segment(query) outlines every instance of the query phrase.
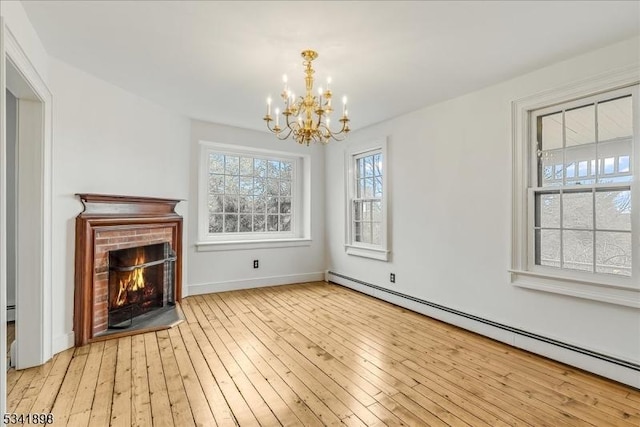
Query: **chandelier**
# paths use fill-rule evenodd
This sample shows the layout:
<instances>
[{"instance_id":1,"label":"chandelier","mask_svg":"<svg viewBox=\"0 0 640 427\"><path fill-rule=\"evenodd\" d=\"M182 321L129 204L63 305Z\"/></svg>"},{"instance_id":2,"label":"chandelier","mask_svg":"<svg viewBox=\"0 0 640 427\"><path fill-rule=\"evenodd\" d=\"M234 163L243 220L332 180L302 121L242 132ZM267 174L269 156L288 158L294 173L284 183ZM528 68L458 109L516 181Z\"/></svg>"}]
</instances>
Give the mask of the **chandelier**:
<instances>
[{"instance_id":1,"label":"chandelier","mask_svg":"<svg viewBox=\"0 0 640 427\"><path fill-rule=\"evenodd\" d=\"M342 115L339 120L341 126L339 131L332 131L330 127L330 116L333 111L332 104L332 93L329 87L332 78L327 78L327 86L325 92L320 86L317 97L313 93L313 75L315 71L312 67L312 61L318 57L317 51L305 50L300 54L304 58L305 74L305 82L306 90L305 95L297 98L287 85L287 75L283 76L284 89L281 96L285 106L281 113L279 108L275 108L275 126L273 125L274 119L271 115L271 98L267 98L267 112L263 119L267 122L267 128L276 135L279 139L284 140L291 136L300 144L308 145L312 142L328 143L330 139L339 141L344 139L350 130L347 107L347 97L343 97ZM283 117L283 127L280 127L280 113Z\"/></svg>"}]
</instances>

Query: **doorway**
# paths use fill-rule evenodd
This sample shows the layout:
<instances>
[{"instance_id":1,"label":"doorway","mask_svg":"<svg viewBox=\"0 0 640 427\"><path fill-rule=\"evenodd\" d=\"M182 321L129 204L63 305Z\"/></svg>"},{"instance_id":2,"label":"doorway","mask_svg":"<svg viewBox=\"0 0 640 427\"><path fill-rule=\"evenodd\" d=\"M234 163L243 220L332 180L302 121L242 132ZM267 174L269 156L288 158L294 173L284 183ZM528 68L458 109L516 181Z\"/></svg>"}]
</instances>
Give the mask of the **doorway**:
<instances>
[{"instance_id":1,"label":"doorway","mask_svg":"<svg viewBox=\"0 0 640 427\"><path fill-rule=\"evenodd\" d=\"M51 300L51 180L51 165L52 161L51 144L51 115L52 97L46 85L10 31L1 23L2 39L0 45L1 70L0 95L5 107L12 103L16 107L12 115L3 107L2 123L8 125L10 119L14 125L14 142L9 141L7 132L0 135L0 188L0 246L2 253L0 264L1 322L5 322L8 315L14 317L16 338L12 353L12 361L18 370L43 364L52 357ZM1 349L5 349L5 328L3 324ZM6 390L4 385L6 369L2 369L2 391ZM7 299L13 295L13 304ZM12 304L15 309L7 311Z\"/></svg>"}]
</instances>

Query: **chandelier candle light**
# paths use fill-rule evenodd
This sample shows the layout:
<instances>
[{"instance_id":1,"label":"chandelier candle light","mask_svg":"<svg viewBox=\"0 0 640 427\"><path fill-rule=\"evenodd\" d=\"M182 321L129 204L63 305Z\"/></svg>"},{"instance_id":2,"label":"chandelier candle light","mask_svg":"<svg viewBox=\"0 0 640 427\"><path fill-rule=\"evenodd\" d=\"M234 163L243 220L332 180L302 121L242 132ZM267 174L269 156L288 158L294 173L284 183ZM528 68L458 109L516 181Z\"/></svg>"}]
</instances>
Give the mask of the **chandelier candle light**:
<instances>
[{"instance_id":1,"label":"chandelier candle light","mask_svg":"<svg viewBox=\"0 0 640 427\"><path fill-rule=\"evenodd\" d=\"M319 87L317 96L313 95L314 71L312 67L312 61L318 57L317 51L305 50L301 54L304 59L306 94L297 98L289 88L287 76L283 75L284 89L281 95L284 103L284 109L281 113L279 108L275 108L275 126L272 125L273 119L271 115L271 98L267 98L267 112L264 118L268 129L276 135L279 139L284 140L291 136L300 144L308 145L312 142L328 143L331 138L339 141L344 139L350 130L349 124L346 95L342 100L343 104L342 116L339 120L342 128L336 132L332 131L330 127L330 116L333 110L332 105L332 93L329 87L332 78L328 77L326 91ZM280 128L280 114L284 116L284 127Z\"/></svg>"}]
</instances>

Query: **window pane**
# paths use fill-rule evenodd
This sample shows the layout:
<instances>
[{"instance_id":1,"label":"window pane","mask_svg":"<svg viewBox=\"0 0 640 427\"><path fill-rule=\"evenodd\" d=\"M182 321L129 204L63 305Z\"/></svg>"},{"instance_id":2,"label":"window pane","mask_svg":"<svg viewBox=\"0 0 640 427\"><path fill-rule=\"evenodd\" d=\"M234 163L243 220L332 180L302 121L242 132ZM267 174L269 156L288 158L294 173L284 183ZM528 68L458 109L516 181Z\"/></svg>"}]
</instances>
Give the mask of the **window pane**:
<instances>
[{"instance_id":1,"label":"window pane","mask_svg":"<svg viewBox=\"0 0 640 427\"><path fill-rule=\"evenodd\" d=\"M381 224L376 222L372 223L372 243L376 245L380 245L381 243Z\"/></svg>"},{"instance_id":2,"label":"window pane","mask_svg":"<svg viewBox=\"0 0 640 427\"><path fill-rule=\"evenodd\" d=\"M366 178L364 181L365 186L364 197L367 198L372 198L373 196L373 192L374 178Z\"/></svg>"},{"instance_id":3,"label":"window pane","mask_svg":"<svg viewBox=\"0 0 640 427\"><path fill-rule=\"evenodd\" d=\"M225 196L219 195L210 195L209 198L209 205L208 205L210 213L223 212L223 197Z\"/></svg>"},{"instance_id":4,"label":"window pane","mask_svg":"<svg viewBox=\"0 0 640 427\"><path fill-rule=\"evenodd\" d=\"M250 196L239 196L238 201L238 206L239 212L244 213L251 213L252 211L252 197Z\"/></svg>"},{"instance_id":5,"label":"window pane","mask_svg":"<svg viewBox=\"0 0 640 427\"><path fill-rule=\"evenodd\" d=\"M254 172L255 176L260 177L266 177L267 173L267 161L264 159L254 159Z\"/></svg>"},{"instance_id":6,"label":"window pane","mask_svg":"<svg viewBox=\"0 0 640 427\"><path fill-rule=\"evenodd\" d=\"M598 141L604 141L619 138L630 137L633 132L632 99L631 95L626 97L604 102L598 104Z\"/></svg>"},{"instance_id":7,"label":"window pane","mask_svg":"<svg viewBox=\"0 0 640 427\"><path fill-rule=\"evenodd\" d=\"M371 215L372 217L371 210L371 202L363 202L362 207L362 220L365 221L371 221Z\"/></svg>"},{"instance_id":8,"label":"window pane","mask_svg":"<svg viewBox=\"0 0 640 427\"><path fill-rule=\"evenodd\" d=\"M231 196L225 196L224 199L224 211L227 212L238 212L238 196L233 195Z\"/></svg>"},{"instance_id":9,"label":"window pane","mask_svg":"<svg viewBox=\"0 0 640 427\"><path fill-rule=\"evenodd\" d=\"M265 178L254 178L254 195L261 195L265 194L266 190L266 182Z\"/></svg>"},{"instance_id":10,"label":"window pane","mask_svg":"<svg viewBox=\"0 0 640 427\"><path fill-rule=\"evenodd\" d=\"M537 265L556 267L560 267L560 253L561 249L560 240L560 230L536 230L536 252L535 256Z\"/></svg>"},{"instance_id":11,"label":"window pane","mask_svg":"<svg viewBox=\"0 0 640 427\"><path fill-rule=\"evenodd\" d=\"M210 175L209 178L209 194L217 194L224 193L224 175L219 175L215 174L217 175Z\"/></svg>"},{"instance_id":12,"label":"window pane","mask_svg":"<svg viewBox=\"0 0 640 427\"><path fill-rule=\"evenodd\" d=\"M281 161L281 178L287 180L291 180L292 178L292 172L293 166L292 162L283 161L282 163Z\"/></svg>"},{"instance_id":13,"label":"window pane","mask_svg":"<svg viewBox=\"0 0 640 427\"><path fill-rule=\"evenodd\" d=\"M252 230L252 216L250 215L240 215L239 232L251 232Z\"/></svg>"},{"instance_id":14,"label":"window pane","mask_svg":"<svg viewBox=\"0 0 640 427\"><path fill-rule=\"evenodd\" d=\"M593 197L591 192L576 192L574 193L564 193L562 197L563 209L563 228L578 228L593 229Z\"/></svg>"},{"instance_id":15,"label":"window pane","mask_svg":"<svg viewBox=\"0 0 640 427\"><path fill-rule=\"evenodd\" d=\"M276 179L268 179L267 182L267 195L272 196L277 196L279 193L279 181Z\"/></svg>"},{"instance_id":16,"label":"window pane","mask_svg":"<svg viewBox=\"0 0 640 427\"><path fill-rule=\"evenodd\" d=\"M565 150L566 178L565 185L582 185L593 184L595 181L595 169L590 169L589 166L596 156L596 148L595 144L588 144L569 148Z\"/></svg>"},{"instance_id":17,"label":"window pane","mask_svg":"<svg viewBox=\"0 0 640 427\"><path fill-rule=\"evenodd\" d=\"M362 240L362 233L361 235L362 230L361 223L359 222L355 222L354 225L354 241L359 242L363 241Z\"/></svg>"},{"instance_id":18,"label":"window pane","mask_svg":"<svg viewBox=\"0 0 640 427\"><path fill-rule=\"evenodd\" d=\"M624 155L619 157L619 163L618 170L623 173L625 172L629 172L630 170L630 156L628 155Z\"/></svg>"},{"instance_id":19,"label":"window pane","mask_svg":"<svg viewBox=\"0 0 640 427\"><path fill-rule=\"evenodd\" d=\"M598 153L600 169L599 170L599 183L630 182L633 180L632 168L630 160L632 153L632 141L629 139L625 140L616 140L616 141L598 144Z\"/></svg>"},{"instance_id":20,"label":"window pane","mask_svg":"<svg viewBox=\"0 0 640 427\"><path fill-rule=\"evenodd\" d=\"M278 198L276 197L267 197L267 212L269 213L273 213L277 214L279 210L278 209Z\"/></svg>"},{"instance_id":21,"label":"window pane","mask_svg":"<svg viewBox=\"0 0 640 427\"><path fill-rule=\"evenodd\" d=\"M239 177L235 176L233 176L225 175L225 193L228 194L237 194L239 191Z\"/></svg>"},{"instance_id":22,"label":"window pane","mask_svg":"<svg viewBox=\"0 0 640 427\"><path fill-rule=\"evenodd\" d=\"M251 177L240 177L239 180L239 194L252 195L253 193L253 178Z\"/></svg>"},{"instance_id":23,"label":"window pane","mask_svg":"<svg viewBox=\"0 0 640 427\"><path fill-rule=\"evenodd\" d=\"M631 192L627 190L623 191L597 191L595 196L596 208L596 228L608 230L631 230Z\"/></svg>"},{"instance_id":24,"label":"window pane","mask_svg":"<svg viewBox=\"0 0 640 427\"><path fill-rule=\"evenodd\" d=\"M365 181L367 181L363 178L364 179L359 179L357 182L357 189L356 193L358 198L361 198L366 197L365 186Z\"/></svg>"},{"instance_id":25,"label":"window pane","mask_svg":"<svg viewBox=\"0 0 640 427\"><path fill-rule=\"evenodd\" d=\"M354 201L354 221L361 221L363 218L363 203L365 202L359 201Z\"/></svg>"},{"instance_id":26,"label":"window pane","mask_svg":"<svg viewBox=\"0 0 640 427\"><path fill-rule=\"evenodd\" d=\"M362 233L361 238L362 238L361 242L364 243L372 243L371 236L371 223L367 222L363 222L365 223L362 223Z\"/></svg>"},{"instance_id":27,"label":"window pane","mask_svg":"<svg viewBox=\"0 0 640 427\"><path fill-rule=\"evenodd\" d=\"M566 147L573 146L595 142L595 105L589 105L582 107L565 111L565 131Z\"/></svg>"},{"instance_id":28,"label":"window pane","mask_svg":"<svg viewBox=\"0 0 640 427\"><path fill-rule=\"evenodd\" d=\"M536 210L535 225L536 227L551 228L560 228L560 193L551 193L549 194L536 194Z\"/></svg>"},{"instance_id":29,"label":"window pane","mask_svg":"<svg viewBox=\"0 0 640 427\"><path fill-rule=\"evenodd\" d=\"M562 168L563 158L562 151L557 150L555 151L546 151L540 154L539 160L541 171L540 175L538 178L538 186L546 187L549 186L558 186L562 185Z\"/></svg>"},{"instance_id":30,"label":"window pane","mask_svg":"<svg viewBox=\"0 0 640 427\"><path fill-rule=\"evenodd\" d=\"M253 231L256 232L264 232L266 228L266 224L265 217L264 215L254 215Z\"/></svg>"},{"instance_id":31,"label":"window pane","mask_svg":"<svg viewBox=\"0 0 640 427\"><path fill-rule=\"evenodd\" d=\"M291 199L287 197L285 198L280 198L280 213L283 214L290 214L291 212Z\"/></svg>"},{"instance_id":32,"label":"window pane","mask_svg":"<svg viewBox=\"0 0 640 427\"><path fill-rule=\"evenodd\" d=\"M254 199L254 213L265 213L266 211L266 197L262 196L255 196Z\"/></svg>"},{"instance_id":33,"label":"window pane","mask_svg":"<svg viewBox=\"0 0 640 427\"><path fill-rule=\"evenodd\" d=\"M278 231L278 215L267 215L267 231Z\"/></svg>"},{"instance_id":34,"label":"window pane","mask_svg":"<svg viewBox=\"0 0 640 427\"><path fill-rule=\"evenodd\" d=\"M224 173L224 155L211 153L209 156L209 172L214 173L220 174Z\"/></svg>"},{"instance_id":35,"label":"window pane","mask_svg":"<svg viewBox=\"0 0 640 427\"><path fill-rule=\"evenodd\" d=\"M241 157L240 160L240 175L247 176L252 176L253 174L253 162L254 162L253 158Z\"/></svg>"},{"instance_id":36,"label":"window pane","mask_svg":"<svg viewBox=\"0 0 640 427\"><path fill-rule=\"evenodd\" d=\"M560 112L539 118L539 126L541 126L541 135L539 135L542 150L549 150L558 149L563 147L562 140L562 113Z\"/></svg>"},{"instance_id":37,"label":"window pane","mask_svg":"<svg viewBox=\"0 0 640 427\"><path fill-rule=\"evenodd\" d=\"M380 201L373 201L372 204L372 220L374 221L381 222L382 220L382 202Z\"/></svg>"},{"instance_id":38,"label":"window pane","mask_svg":"<svg viewBox=\"0 0 640 427\"><path fill-rule=\"evenodd\" d=\"M221 233L223 230L223 215L221 214L213 214L215 215L210 215L209 220L209 233Z\"/></svg>"},{"instance_id":39,"label":"window pane","mask_svg":"<svg viewBox=\"0 0 640 427\"><path fill-rule=\"evenodd\" d=\"M382 154L379 153L374 156L374 175L377 176L381 176L382 174Z\"/></svg>"},{"instance_id":40,"label":"window pane","mask_svg":"<svg viewBox=\"0 0 640 427\"><path fill-rule=\"evenodd\" d=\"M632 256L631 233L609 232L596 232L596 272L614 274L624 276L631 276Z\"/></svg>"},{"instance_id":41,"label":"window pane","mask_svg":"<svg viewBox=\"0 0 640 427\"><path fill-rule=\"evenodd\" d=\"M364 158L365 164L365 177L372 177L373 175L373 156L368 156Z\"/></svg>"},{"instance_id":42,"label":"window pane","mask_svg":"<svg viewBox=\"0 0 640 427\"><path fill-rule=\"evenodd\" d=\"M280 176L280 163L279 161L269 160L268 163L268 167L267 176L271 178L279 178Z\"/></svg>"},{"instance_id":43,"label":"window pane","mask_svg":"<svg viewBox=\"0 0 640 427\"><path fill-rule=\"evenodd\" d=\"M562 232L563 240L563 267L567 269L593 271L593 233L590 231L575 231L565 230Z\"/></svg>"},{"instance_id":44,"label":"window pane","mask_svg":"<svg viewBox=\"0 0 640 427\"><path fill-rule=\"evenodd\" d=\"M374 184L373 197L380 198L381 198L383 193L382 182L383 178L379 176L374 178Z\"/></svg>"},{"instance_id":45,"label":"window pane","mask_svg":"<svg viewBox=\"0 0 640 427\"><path fill-rule=\"evenodd\" d=\"M291 196L291 185L290 181L280 181L280 195L283 196Z\"/></svg>"},{"instance_id":46,"label":"window pane","mask_svg":"<svg viewBox=\"0 0 640 427\"><path fill-rule=\"evenodd\" d=\"M225 214L224 218L225 222L225 232L237 232L238 230L238 216L234 214Z\"/></svg>"},{"instance_id":47,"label":"window pane","mask_svg":"<svg viewBox=\"0 0 640 427\"><path fill-rule=\"evenodd\" d=\"M239 173L239 157L235 156L225 156L225 174L228 175L238 175Z\"/></svg>"},{"instance_id":48,"label":"window pane","mask_svg":"<svg viewBox=\"0 0 640 427\"><path fill-rule=\"evenodd\" d=\"M291 216L289 215L281 215L280 218L280 231L287 232L287 231L291 231Z\"/></svg>"}]
</instances>

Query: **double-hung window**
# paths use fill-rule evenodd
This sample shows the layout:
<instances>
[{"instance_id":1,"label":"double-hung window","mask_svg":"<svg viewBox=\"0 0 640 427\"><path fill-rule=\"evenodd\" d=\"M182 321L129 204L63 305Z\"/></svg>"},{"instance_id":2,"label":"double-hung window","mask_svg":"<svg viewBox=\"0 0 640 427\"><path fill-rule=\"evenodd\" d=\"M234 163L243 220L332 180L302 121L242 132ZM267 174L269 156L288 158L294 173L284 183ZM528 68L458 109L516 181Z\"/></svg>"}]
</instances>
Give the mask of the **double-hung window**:
<instances>
[{"instance_id":1,"label":"double-hung window","mask_svg":"<svg viewBox=\"0 0 640 427\"><path fill-rule=\"evenodd\" d=\"M304 157L293 154L228 145L208 143L201 143L201 151L199 241L201 245L221 243L280 241L286 240L291 241L305 237L308 221L304 220L308 214L303 202L305 198L303 191L305 186L304 169L309 167Z\"/></svg>"},{"instance_id":2,"label":"double-hung window","mask_svg":"<svg viewBox=\"0 0 640 427\"><path fill-rule=\"evenodd\" d=\"M524 206L514 206L515 226L519 224L517 214L522 213L521 227L513 232L524 234L515 238L515 264L512 271L517 276L515 282L523 286L627 305L640 306L640 220L638 174L640 147L638 141L638 85L632 85L624 88L607 91L527 111L522 154L523 162L519 170L523 191L518 199L518 179L514 176L516 188L514 203L521 202Z\"/></svg>"},{"instance_id":3,"label":"double-hung window","mask_svg":"<svg viewBox=\"0 0 640 427\"><path fill-rule=\"evenodd\" d=\"M388 176L386 168L386 141L380 140L372 143L347 150L346 162L348 166L347 175L347 194L348 218L346 250L349 254L383 260L388 259L387 240L386 181Z\"/></svg>"},{"instance_id":4,"label":"double-hung window","mask_svg":"<svg viewBox=\"0 0 640 427\"><path fill-rule=\"evenodd\" d=\"M633 179L633 99L629 91L619 91L535 111L531 118L535 137L530 194L532 208L533 258L535 266L547 266L569 271L579 271L625 277L631 277L633 264L632 231L632 198L631 187Z\"/></svg>"}]
</instances>

